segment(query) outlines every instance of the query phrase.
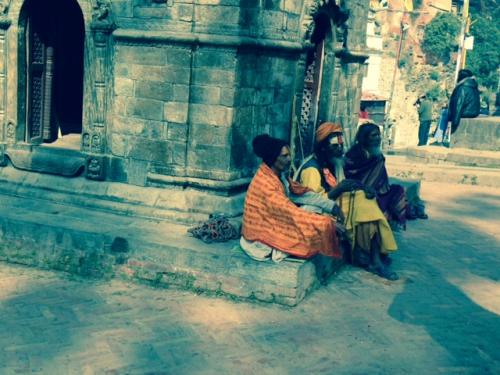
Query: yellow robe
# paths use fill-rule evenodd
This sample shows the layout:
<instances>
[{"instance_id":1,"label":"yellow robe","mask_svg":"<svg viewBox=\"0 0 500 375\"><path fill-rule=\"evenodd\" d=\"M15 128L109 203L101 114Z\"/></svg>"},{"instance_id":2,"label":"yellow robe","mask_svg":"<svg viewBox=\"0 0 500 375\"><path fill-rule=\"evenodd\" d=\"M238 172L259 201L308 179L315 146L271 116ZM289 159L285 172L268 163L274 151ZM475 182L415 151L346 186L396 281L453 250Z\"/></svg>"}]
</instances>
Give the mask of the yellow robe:
<instances>
[{"instance_id":1,"label":"yellow robe","mask_svg":"<svg viewBox=\"0 0 500 375\"><path fill-rule=\"evenodd\" d=\"M353 247L357 244L365 250L369 249L370 243L374 235L378 232L380 237L381 247L381 252L386 254L397 250L397 245L390 227L385 217L379 207L375 199L367 199L364 192L360 190L352 193L348 192L341 195L337 201L346 219L345 223L349 238ZM322 186L320 171L314 167L309 167L301 171L299 180L302 185L318 193L326 195L328 194Z\"/></svg>"}]
</instances>

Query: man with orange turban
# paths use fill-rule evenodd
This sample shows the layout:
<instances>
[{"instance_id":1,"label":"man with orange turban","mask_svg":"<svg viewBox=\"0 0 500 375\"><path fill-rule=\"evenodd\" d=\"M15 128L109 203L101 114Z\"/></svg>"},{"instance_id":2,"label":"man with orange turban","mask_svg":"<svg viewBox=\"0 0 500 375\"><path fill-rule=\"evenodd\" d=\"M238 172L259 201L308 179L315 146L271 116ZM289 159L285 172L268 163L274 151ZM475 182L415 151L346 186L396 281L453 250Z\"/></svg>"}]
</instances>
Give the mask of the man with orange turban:
<instances>
[{"instance_id":1,"label":"man with orange turban","mask_svg":"<svg viewBox=\"0 0 500 375\"><path fill-rule=\"evenodd\" d=\"M363 267L384 278L391 280L399 279L397 274L389 269L390 261L388 254L397 250L397 246L389 224L374 198L374 193L369 189L364 189L363 185L358 181L346 179L344 174L343 143L343 134L341 125L327 122L319 126L315 135L315 142L314 153L303 162L295 175L295 179L299 181L302 185L337 202L346 218L345 223L348 238L351 243L350 259L353 263Z\"/></svg>"}]
</instances>

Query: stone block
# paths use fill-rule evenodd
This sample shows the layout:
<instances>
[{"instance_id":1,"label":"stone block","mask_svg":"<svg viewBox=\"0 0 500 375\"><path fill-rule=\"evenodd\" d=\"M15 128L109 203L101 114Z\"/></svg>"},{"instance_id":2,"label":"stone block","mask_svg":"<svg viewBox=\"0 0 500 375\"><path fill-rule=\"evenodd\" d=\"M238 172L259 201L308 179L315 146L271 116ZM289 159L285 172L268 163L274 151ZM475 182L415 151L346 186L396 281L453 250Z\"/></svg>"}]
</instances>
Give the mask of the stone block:
<instances>
[{"instance_id":1,"label":"stone block","mask_svg":"<svg viewBox=\"0 0 500 375\"><path fill-rule=\"evenodd\" d=\"M226 107L218 105L191 104L190 109L190 119L192 123L197 124L215 125L222 126L231 126L233 118L233 109L229 107Z\"/></svg>"},{"instance_id":2,"label":"stone block","mask_svg":"<svg viewBox=\"0 0 500 375\"><path fill-rule=\"evenodd\" d=\"M117 157L109 157L108 159L107 176L110 181L126 183L128 178L127 173L126 163L125 159Z\"/></svg>"},{"instance_id":3,"label":"stone block","mask_svg":"<svg viewBox=\"0 0 500 375\"><path fill-rule=\"evenodd\" d=\"M169 102L164 104L163 111L163 116L165 120L169 122L180 123L186 123L188 116L188 103L182 102Z\"/></svg>"},{"instance_id":4,"label":"stone block","mask_svg":"<svg viewBox=\"0 0 500 375\"><path fill-rule=\"evenodd\" d=\"M129 151L127 156L137 160L153 161L158 162L165 164L170 163L172 159L171 150L168 142L161 140L151 140L151 139L136 137L138 138L129 138Z\"/></svg>"},{"instance_id":5,"label":"stone block","mask_svg":"<svg viewBox=\"0 0 500 375\"><path fill-rule=\"evenodd\" d=\"M155 7L134 7L134 17L141 18L150 18L167 19L171 19L171 12L169 8L170 7L160 6L162 7L159 6Z\"/></svg>"},{"instance_id":6,"label":"stone block","mask_svg":"<svg viewBox=\"0 0 500 375\"><path fill-rule=\"evenodd\" d=\"M116 77L115 80L115 95L121 95L130 97L134 96L134 82L132 79L120 77Z\"/></svg>"},{"instance_id":7,"label":"stone block","mask_svg":"<svg viewBox=\"0 0 500 375\"><path fill-rule=\"evenodd\" d=\"M239 23L239 7L226 6L198 5L195 8L195 14L194 21L198 24L204 24L215 28L227 25L235 25Z\"/></svg>"},{"instance_id":8,"label":"stone block","mask_svg":"<svg viewBox=\"0 0 500 375\"><path fill-rule=\"evenodd\" d=\"M148 168L148 162L143 160L129 159L127 167L128 181L129 184L141 186L145 186Z\"/></svg>"},{"instance_id":9,"label":"stone block","mask_svg":"<svg viewBox=\"0 0 500 375\"><path fill-rule=\"evenodd\" d=\"M214 169L227 170L229 166L229 159L230 151L227 147L208 145L190 145L188 149L188 158L187 162L190 168L209 169L207 170Z\"/></svg>"},{"instance_id":10,"label":"stone block","mask_svg":"<svg viewBox=\"0 0 500 375\"><path fill-rule=\"evenodd\" d=\"M208 69L210 68L195 68L193 74L193 85L215 85L223 87L233 87L235 82L235 70Z\"/></svg>"},{"instance_id":11,"label":"stone block","mask_svg":"<svg viewBox=\"0 0 500 375\"><path fill-rule=\"evenodd\" d=\"M145 119L158 120L162 120L163 116L163 108L164 104L162 101L150 99L143 99L137 98L135 99L131 99L129 106L127 109L127 114L137 117Z\"/></svg>"},{"instance_id":12,"label":"stone block","mask_svg":"<svg viewBox=\"0 0 500 375\"><path fill-rule=\"evenodd\" d=\"M166 138L169 140L180 142L185 142L187 138L187 124L169 123L167 129L167 133Z\"/></svg>"},{"instance_id":13,"label":"stone block","mask_svg":"<svg viewBox=\"0 0 500 375\"><path fill-rule=\"evenodd\" d=\"M187 68L191 66L191 56L192 52L191 48L185 48L169 47L167 50L167 61L168 65L172 65Z\"/></svg>"},{"instance_id":14,"label":"stone block","mask_svg":"<svg viewBox=\"0 0 500 375\"><path fill-rule=\"evenodd\" d=\"M184 142L173 142L171 143L172 151L172 163L176 165L180 165L183 166L187 163L186 162L187 144Z\"/></svg>"},{"instance_id":15,"label":"stone block","mask_svg":"<svg viewBox=\"0 0 500 375\"><path fill-rule=\"evenodd\" d=\"M221 89L215 86L191 86L191 103L210 104L220 104Z\"/></svg>"},{"instance_id":16,"label":"stone block","mask_svg":"<svg viewBox=\"0 0 500 375\"><path fill-rule=\"evenodd\" d=\"M175 4L172 8L172 17L181 21L189 22L193 21L194 8L194 4Z\"/></svg>"},{"instance_id":17,"label":"stone block","mask_svg":"<svg viewBox=\"0 0 500 375\"><path fill-rule=\"evenodd\" d=\"M181 67L174 65L168 65L162 68L162 76L160 81L178 84L190 85L191 71L189 66L185 67Z\"/></svg>"},{"instance_id":18,"label":"stone block","mask_svg":"<svg viewBox=\"0 0 500 375\"><path fill-rule=\"evenodd\" d=\"M274 11L280 10L281 0L264 0L263 5L263 9L268 10L276 10Z\"/></svg>"},{"instance_id":19,"label":"stone block","mask_svg":"<svg viewBox=\"0 0 500 375\"><path fill-rule=\"evenodd\" d=\"M112 2L111 3L112 14L113 14L120 17L126 17L128 18L133 16L133 3L128 0L116 0Z\"/></svg>"},{"instance_id":20,"label":"stone block","mask_svg":"<svg viewBox=\"0 0 500 375\"><path fill-rule=\"evenodd\" d=\"M296 15L300 15L302 12L303 0L288 0L284 2L284 10L289 13L295 14Z\"/></svg>"},{"instance_id":21,"label":"stone block","mask_svg":"<svg viewBox=\"0 0 500 375\"><path fill-rule=\"evenodd\" d=\"M224 106L231 107L233 107L235 103L235 88L221 88L220 91L220 104Z\"/></svg>"},{"instance_id":22,"label":"stone block","mask_svg":"<svg viewBox=\"0 0 500 375\"><path fill-rule=\"evenodd\" d=\"M194 67L206 67L211 68L233 70L236 66L236 52L233 50L213 49L203 48L198 50L195 56L194 63Z\"/></svg>"},{"instance_id":23,"label":"stone block","mask_svg":"<svg viewBox=\"0 0 500 375\"><path fill-rule=\"evenodd\" d=\"M126 154L127 146L127 137L123 135L114 133L111 134L110 149L111 153L116 156L123 156Z\"/></svg>"},{"instance_id":24,"label":"stone block","mask_svg":"<svg viewBox=\"0 0 500 375\"><path fill-rule=\"evenodd\" d=\"M141 80L156 81L162 82L163 80L164 72L162 66L145 65L117 63L115 66L115 77L121 77L128 78L136 80L141 79Z\"/></svg>"},{"instance_id":25,"label":"stone block","mask_svg":"<svg viewBox=\"0 0 500 375\"><path fill-rule=\"evenodd\" d=\"M180 102L189 102L189 95L190 87L189 85L179 84L173 84L173 101Z\"/></svg>"},{"instance_id":26,"label":"stone block","mask_svg":"<svg viewBox=\"0 0 500 375\"><path fill-rule=\"evenodd\" d=\"M141 98L154 99L158 100L167 101L172 100L173 96L173 88L172 84L159 82L147 81L143 81L141 80L136 82L136 87L135 96Z\"/></svg>"},{"instance_id":27,"label":"stone block","mask_svg":"<svg viewBox=\"0 0 500 375\"><path fill-rule=\"evenodd\" d=\"M223 146L230 143L231 131L231 127L220 126L216 126L197 124L192 124L190 130L192 142L196 142L196 144L214 145L218 145Z\"/></svg>"},{"instance_id":28,"label":"stone block","mask_svg":"<svg viewBox=\"0 0 500 375\"><path fill-rule=\"evenodd\" d=\"M132 46L118 45L115 49L115 59L118 64L128 64L149 65L160 66L165 64L167 60L167 51L165 48L149 46Z\"/></svg>"}]
</instances>

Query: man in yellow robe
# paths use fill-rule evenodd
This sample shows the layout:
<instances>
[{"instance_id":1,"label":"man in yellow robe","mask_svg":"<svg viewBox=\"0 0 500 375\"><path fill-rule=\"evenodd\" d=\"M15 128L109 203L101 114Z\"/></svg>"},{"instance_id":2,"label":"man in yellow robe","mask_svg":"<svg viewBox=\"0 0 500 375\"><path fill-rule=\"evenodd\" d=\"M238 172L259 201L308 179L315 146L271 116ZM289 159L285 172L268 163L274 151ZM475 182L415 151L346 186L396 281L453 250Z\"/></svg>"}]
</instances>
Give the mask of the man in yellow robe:
<instances>
[{"instance_id":1,"label":"man in yellow robe","mask_svg":"<svg viewBox=\"0 0 500 375\"><path fill-rule=\"evenodd\" d=\"M351 261L386 279L393 280L399 279L397 274L390 269L390 262L389 253L396 251L397 247L392 231L385 217L378 206L373 190L365 189L360 182L346 179L343 172L343 142L341 126L333 123L324 123L317 129L315 141L315 152L302 163L295 176L300 183L313 191L336 201L342 210L345 220L345 225L351 246Z\"/></svg>"}]
</instances>

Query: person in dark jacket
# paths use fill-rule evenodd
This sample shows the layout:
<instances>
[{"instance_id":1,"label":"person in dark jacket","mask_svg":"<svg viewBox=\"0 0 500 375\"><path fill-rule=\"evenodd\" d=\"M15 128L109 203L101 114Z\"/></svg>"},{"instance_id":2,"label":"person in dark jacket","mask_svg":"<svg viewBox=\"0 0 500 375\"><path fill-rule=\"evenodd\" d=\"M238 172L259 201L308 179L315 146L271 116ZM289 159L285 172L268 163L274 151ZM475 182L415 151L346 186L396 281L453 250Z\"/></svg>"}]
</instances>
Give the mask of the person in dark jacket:
<instances>
[{"instance_id":1,"label":"person in dark jacket","mask_svg":"<svg viewBox=\"0 0 500 375\"><path fill-rule=\"evenodd\" d=\"M418 146L423 146L427 145L429 133L430 128L432 120L432 102L424 95L419 98L415 104L418 106L419 123L418 142Z\"/></svg>"},{"instance_id":2,"label":"person in dark jacket","mask_svg":"<svg viewBox=\"0 0 500 375\"><path fill-rule=\"evenodd\" d=\"M453 134L458 128L461 118L473 118L478 116L480 112L480 97L477 82L471 71L466 69L459 70L459 72L456 86L451 96L449 104L449 121L451 121L451 133Z\"/></svg>"}]
</instances>

